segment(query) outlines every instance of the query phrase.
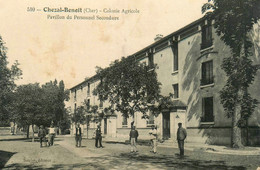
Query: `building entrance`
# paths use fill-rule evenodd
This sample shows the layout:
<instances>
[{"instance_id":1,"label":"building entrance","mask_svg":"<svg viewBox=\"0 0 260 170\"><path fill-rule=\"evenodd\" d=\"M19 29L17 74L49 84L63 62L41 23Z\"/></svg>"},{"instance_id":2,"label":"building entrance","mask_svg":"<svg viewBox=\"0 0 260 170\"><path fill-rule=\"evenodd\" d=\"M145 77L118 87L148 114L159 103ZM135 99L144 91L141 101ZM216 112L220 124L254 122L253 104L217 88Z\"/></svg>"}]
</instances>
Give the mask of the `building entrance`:
<instances>
[{"instance_id":1,"label":"building entrance","mask_svg":"<svg viewBox=\"0 0 260 170\"><path fill-rule=\"evenodd\" d=\"M163 112L163 139L166 140L170 138L170 112Z\"/></svg>"},{"instance_id":2,"label":"building entrance","mask_svg":"<svg viewBox=\"0 0 260 170\"><path fill-rule=\"evenodd\" d=\"M104 133L106 136L107 132L107 118L104 118Z\"/></svg>"}]
</instances>

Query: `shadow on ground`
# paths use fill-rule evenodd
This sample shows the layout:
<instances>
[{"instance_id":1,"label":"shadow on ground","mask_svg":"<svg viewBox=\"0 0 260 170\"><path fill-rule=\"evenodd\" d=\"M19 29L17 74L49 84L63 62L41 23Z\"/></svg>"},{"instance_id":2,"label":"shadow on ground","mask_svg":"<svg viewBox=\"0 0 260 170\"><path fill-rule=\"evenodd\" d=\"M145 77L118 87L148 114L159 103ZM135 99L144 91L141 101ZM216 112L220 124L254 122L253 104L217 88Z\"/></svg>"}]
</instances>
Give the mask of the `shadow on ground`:
<instances>
[{"instance_id":1,"label":"shadow on ground","mask_svg":"<svg viewBox=\"0 0 260 170\"><path fill-rule=\"evenodd\" d=\"M8 152L0 150L0 169L3 168L10 158L15 154L17 153L13 152Z\"/></svg>"},{"instance_id":2,"label":"shadow on ground","mask_svg":"<svg viewBox=\"0 0 260 170\"><path fill-rule=\"evenodd\" d=\"M233 170L242 170L247 168L240 166L230 166L226 165L224 161L206 161L190 159L190 158L186 156L182 158L177 155L173 156L165 155L143 155L127 153L123 153L118 155L97 157L93 158L87 158L85 161L89 163L67 164L60 164L52 165L52 167L36 166L32 164L30 165L13 164L4 168L11 169L72 169L76 168L83 169L210 169L212 170L217 169L226 170L224 169Z\"/></svg>"},{"instance_id":3,"label":"shadow on ground","mask_svg":"<svg viewBox=\"0 0 260 170\"><path fill-rule=\"evenodd\" d=\"M4 139L0 139L0 141L25 141L30 140L30 141L33 139L21 138L8 138Z\"/></svg>"},{"instance_id":4,"label":"shadow on ground","mask_svg":"<svg viewBox=\"0 0 260 170\"><path fill-rule=\"evenodd\" d=\"M32 138L7 138L5 139L0 139L0 141L21 141L28 142L32 142ZM54 142L57 141L62 141L65 139L56 138L55 137ZM35 138L34 140L35 142L39 142L39 138Z\"/></svg>"}]
</instances>

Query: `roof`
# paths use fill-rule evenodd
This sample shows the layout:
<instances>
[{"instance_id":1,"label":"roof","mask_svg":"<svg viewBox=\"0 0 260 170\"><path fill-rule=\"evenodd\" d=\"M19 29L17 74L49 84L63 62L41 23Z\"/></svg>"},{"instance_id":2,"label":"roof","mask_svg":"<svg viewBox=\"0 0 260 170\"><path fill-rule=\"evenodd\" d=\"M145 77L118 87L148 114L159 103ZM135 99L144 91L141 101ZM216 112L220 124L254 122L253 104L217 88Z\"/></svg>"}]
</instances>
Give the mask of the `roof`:
<instances>
[{"instance_id":1,"label":"roof","mask_svg":"<svg viewBox=\"0 0 260 170\"><path fill-rule=\"evenodd\" d=\"M169 100L171 101L160 103L159 105L155 106L161 110L168 109L185 108L188 106L186 104L179 100Z\"/></svg>"},{"instance_id":2,"label":"roof","mask_svg":"<svg viewBox=\"0 0 260 170\"><path fill-rule=\"evenodd\" d=\"M161 43L165 41L165 40L169 40L169 39L178 35L182 33L191 27L192 27L197 24L198 24L204 20L207 16L206 15L202 17L189 24L174 32L166 36L159 40L144 48L129 56L135 56L140 54ZM87 82L90 82L96 79L97 79L97 75L95 75L89 78L90 79L85 80L82 82L76 85L69 89L71 90L76 88L82 85Z\"/></svg>"},{"instance_id":3,"label":"roof","mask_svg":"<svg viewBox=\"0 0 260 170\"><path fill-rule=\"evenodd\" d=\"M72 90L85 84L86 83L91 82L97 79L97 74L91 77L76 85L70 88L69 90Z\"/></svg>"},{"instance_id":4,"label":"roof","mask_svg":"<svg viewBox=\"0 0 260 170\"><path fill-rule=\"evenodd\" d=\"M201 22L205 19L205 16L189 24L174 32L166 36L159 40L144 48L133 54L135 56L142 53L159 44L166 40L168 40L168 39L178 35L185 31L191 27L192 27L197 24Z\"/></svg>"}]
</instances>

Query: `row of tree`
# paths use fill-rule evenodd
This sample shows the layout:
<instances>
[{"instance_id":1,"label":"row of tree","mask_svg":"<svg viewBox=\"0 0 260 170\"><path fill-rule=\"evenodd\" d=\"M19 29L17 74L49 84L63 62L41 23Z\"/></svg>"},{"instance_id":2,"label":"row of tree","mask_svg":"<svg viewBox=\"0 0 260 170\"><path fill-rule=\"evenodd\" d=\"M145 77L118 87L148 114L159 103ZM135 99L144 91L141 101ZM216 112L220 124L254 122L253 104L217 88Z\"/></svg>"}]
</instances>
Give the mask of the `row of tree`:
<instances>
[{"instance_id":1,"label":"row of tree","mask_svg":"<svg viewBox=\"0 0 260 170\"><path fill-rule=\"evenodd\" d=\"M33 84L29 84L18 86L16 90L12 94L12 100L9 104L9 121L13 122L17 124L21 127L27 127L27 137L29 137L29 127L32 126L33 131L35 125L38 126L42 125L46 127L46 126L50 126L51 122L52 122L62 130L69 128L69 123L68 114L65 108L64 101L68 99L68 95L64 88L64 84L61 80L58 85L56 80L53 82L51 81L41 86L37 83Z\"/></svg>"},{"instance_id":2,"label":"row of tree","mask_svg":"<svg viewBox=\"0 0 260 170\"><path fill-rule=\"evenodd\" d=\"M17 86L14 81L18 79L22 76L22 72L18 67L19 65L17 61L9 68L7 58L7 49L1 37L0 38L0 121L1 125L9 125L10 122L12 122L20 127L27 129L27 137L29 137L29 127L32 126L33 131L35 125L40 126L40 125L49 126L52 122L56 125L62 130L69 128L69 117L65 107L64 101L68 99L68 91L65 90L64 81L57 82L57 80L49 82L41 86L37 83Z\"/></svg>"}]
</instances>

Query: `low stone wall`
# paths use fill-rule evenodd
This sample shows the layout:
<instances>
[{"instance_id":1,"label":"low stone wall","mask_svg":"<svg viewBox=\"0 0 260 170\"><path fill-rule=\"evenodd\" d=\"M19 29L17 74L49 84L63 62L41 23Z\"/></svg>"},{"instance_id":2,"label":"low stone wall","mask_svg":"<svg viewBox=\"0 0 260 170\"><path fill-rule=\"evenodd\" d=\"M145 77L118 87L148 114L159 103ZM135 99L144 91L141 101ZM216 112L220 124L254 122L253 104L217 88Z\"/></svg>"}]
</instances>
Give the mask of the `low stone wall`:
<instances>
[{"instance_id":1,"label":"low stone wall","mask_svg":"<svg viewBox=\"0 0 260 170\"><path fill-rule=\"evenodd\" d=\"M11 133L11 128L9 127L0 127L0 135L10 135Z\"/></svg>"},{"instance_id":2,"label":"low stone wall","mask_svg":"<svg viewBox=\"0 0 260 170\"><path fill-rule=\"evenodd\" d=\"M247 145L247 136L248 138L248 145L251 146L260 146L260 128L258 127L249 127L248 130L248 136L247 134L247 130L246 128L242 128L242 143L245 145Z\"/></svg>"},{"instance_id":3,"label":"low stone wall","mask_svg":"<svg viewBox=\"0 0 260 170\"><path fill-rule=\"evenodd\" d=\"M91 139L91 138L95 138L95 130L97 129L93 128L89 128L87 131L87 128L84 128L83 133L83 137Z\"/></svg>"},{"instance_id":4,"label":"low stone wall","mask_svg":"<svg viewBox=\"0 0 260 170\"><path fill-rule=\"evenodd\" d=\"M139 136L138 139L148 140L150 139L149 132L152 129L148 128L137 128ZM117 136L118 138L122 138L129 139L129 135L131 128L118 128L117 131Z\"/></svg>"},{"instance_id":5,"label":"low stone wall","mask_svg":"<svg viewBox=\"0 0 260 170\"><path fill-rule=\"evenodd\" d=\"M224 128L218 127L215 127L211 128L187 128L187 142L202 143L218 145L230 145L230 142L231 130L232 129L223 127Z\"/></svg>"}]
</instances>

